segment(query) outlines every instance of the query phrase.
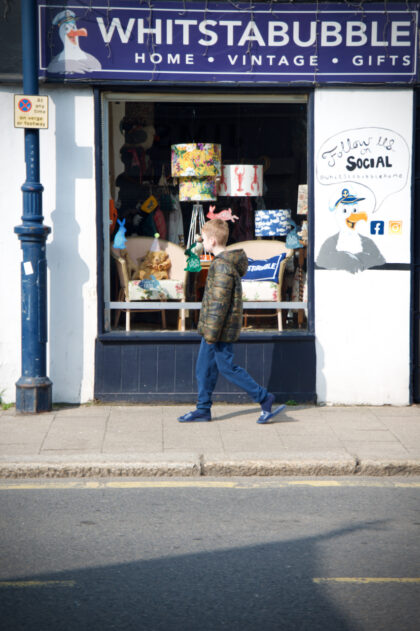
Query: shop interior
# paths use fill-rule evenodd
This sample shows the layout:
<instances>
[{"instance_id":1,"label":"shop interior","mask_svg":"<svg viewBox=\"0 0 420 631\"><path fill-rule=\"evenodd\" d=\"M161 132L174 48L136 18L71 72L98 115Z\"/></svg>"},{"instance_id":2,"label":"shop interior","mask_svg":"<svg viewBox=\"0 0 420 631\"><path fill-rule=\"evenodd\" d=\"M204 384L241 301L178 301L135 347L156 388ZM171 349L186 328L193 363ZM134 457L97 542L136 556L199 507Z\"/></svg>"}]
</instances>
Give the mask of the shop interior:
<instances>
[{"instance_id":1,"label":"shop interior","mask_svg":"<svg viewBox=\"0 0 420 631\"><path fill-rule=\"evenodd\" d=\"M278 277L269 285L247 284L249 296L244 295L244 330L275 331L307 328L306 309L246 309L247 300L307 302L307 107L305 102L210 102L150 102L122 100L109 102L108 126L110 211L110 299L117 302L144 301L161 303L156 309L111 310L111 330L195 330L199 314L198 310L165 309L165 305L175 301L196 302L201 300L210 259L199 243L200 223L226 210L219 218L226 218L229 228L228 249L241 242L250 260L258 261L270 259L274 253L286 252ZM216 177L216 194L211 201L194 199L183 200L179 178L173 176L173 146L203 146L220 148L223 172ZM252 165L254 176L251 192L230 194L227 186L223 187L224 168L231 167L231 174L245 174L244 165ZM199 269L192 264L191 251L199 255ZM154 255L151 271L149 251L161 251L161 256ZM267 228L266 219L273 216L276 227ZM169 293L165 288L166 279L174 281ZM256 186L257 164L261 178Z\"/></svg>"}]
</instances>

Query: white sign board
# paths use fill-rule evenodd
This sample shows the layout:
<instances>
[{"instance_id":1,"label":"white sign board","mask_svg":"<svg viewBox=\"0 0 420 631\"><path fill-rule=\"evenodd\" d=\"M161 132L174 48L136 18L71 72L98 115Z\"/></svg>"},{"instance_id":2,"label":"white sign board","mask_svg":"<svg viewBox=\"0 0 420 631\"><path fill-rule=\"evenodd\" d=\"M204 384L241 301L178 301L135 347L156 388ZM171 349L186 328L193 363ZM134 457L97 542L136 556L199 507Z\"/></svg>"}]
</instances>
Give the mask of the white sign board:
<instances>
[{"instance_id":1,"label":"white sign board","mask_svg":"<svg viewBox=\"0 0 420 631\"><path fill-rule=\"evenodd\" d=\"M48 96L30 95L18 95L14 94L14 126L17 128L23 128L48 129Z\"/></svg>"}]
</instances>

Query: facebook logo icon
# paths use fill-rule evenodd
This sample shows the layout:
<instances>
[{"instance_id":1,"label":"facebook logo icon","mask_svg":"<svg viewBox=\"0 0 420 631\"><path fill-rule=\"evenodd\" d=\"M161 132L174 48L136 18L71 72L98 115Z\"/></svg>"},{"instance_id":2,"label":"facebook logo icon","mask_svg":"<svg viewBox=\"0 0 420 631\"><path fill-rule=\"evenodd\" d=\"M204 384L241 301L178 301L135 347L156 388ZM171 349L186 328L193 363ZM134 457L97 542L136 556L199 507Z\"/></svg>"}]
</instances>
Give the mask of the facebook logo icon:
<instances>
[{"instance_id":1,"label":"facebook logo icon","mask_svg":"<svg viewBox=\"0 0 420 631\"><path fill-rule=\"evenodd\" d=\"M370 233L373 235L383 235L384 233L384 221L371 221L370 224Z\"/></svg>"}]
</instances>

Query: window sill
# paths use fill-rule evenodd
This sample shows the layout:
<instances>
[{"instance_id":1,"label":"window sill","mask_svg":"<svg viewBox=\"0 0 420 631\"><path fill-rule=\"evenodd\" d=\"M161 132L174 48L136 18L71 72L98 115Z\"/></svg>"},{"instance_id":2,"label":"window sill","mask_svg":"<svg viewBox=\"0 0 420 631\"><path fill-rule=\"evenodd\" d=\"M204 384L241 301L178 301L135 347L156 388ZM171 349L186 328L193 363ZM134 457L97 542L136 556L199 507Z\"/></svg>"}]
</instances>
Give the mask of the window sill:
<instances>
[{"instance_id":1,"label":"window sill","mask_svg":"<svg viewBox=\"0 0 420 631\"><path fill-rule=\"evenodd\" d=\"M131 331L127 332L123 331L112 331L98 334L97 339L104 343L109 343L126 341L127 343L140 341L151 342L196 342L201 339L196 331ZM303 338L314 339L314 333L307 330L272 331L242 331L239 338L238 343L261 341L275 341L281 338L288 341L299 340Z\"/></svg>"}]
</instances>

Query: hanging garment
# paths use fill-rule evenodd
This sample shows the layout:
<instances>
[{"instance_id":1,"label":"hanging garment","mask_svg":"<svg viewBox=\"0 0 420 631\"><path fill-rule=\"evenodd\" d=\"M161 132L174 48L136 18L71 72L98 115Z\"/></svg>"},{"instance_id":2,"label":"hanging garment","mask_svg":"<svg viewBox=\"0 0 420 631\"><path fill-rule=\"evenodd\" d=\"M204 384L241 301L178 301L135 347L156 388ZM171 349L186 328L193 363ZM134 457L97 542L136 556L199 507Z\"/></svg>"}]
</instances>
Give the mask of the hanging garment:
<instances>
[{"instance_id":1,"label":"hanging garment","mask_svg":"<svg viewBox=\"0 0 420 631\"><path fill-rule=\"evenodd\" d=\"M231 234L233 242L240 242L254 239L254 213L251 199L247 197L240 200L239 208L239 212L235 211L239 216L239 220L233 225Z\"/></svg>"},{"instance_id":2,"label":"hanging garment","mask_svg":"<svg viewBox=\"0 0 420 631\"><path fill-rule=\"evenodd\" d=\"M169 215L168 230L168 240L179 245L183 246L184 242L184 229L181 208L179 201L175 195L171 195L171 197L173 208Z\"/></svg>"},{"instance_id":3,"label":"hanging garment","mask_svg":"<svg viewBox=\"0 0 420 631\"><path fill-rule=\"evenodd\" d=\"M146 162L145 150L141 147L131 148L126 151L131 155L132 159L131 164L131 168L137 168L139 172L139 180L141 184L147 167Z\"/></svg>"},{"instance_id":4,"label":"hanging garment","mask_svg":"<svg viewBox=\"0 0 420 631\"><path fill-rule=\"evenodd\" d=\"M110 234L112 235L116 226L116 224L118 217L118 213L113 199L111 197L109 200L109 210Z\"/></svg>"},{"instance_id":5,"label":"hanging garment","mask_svg":"<svg viewBox=\"0 0 420 631\"><path fill-rule=\"evenodd\" d=\"M156 224L157 231L162 239L166 240L167 238L167 227L164 215L160 207L157 207L155 211L154 212L154 216L153 216L155 224Z\"/></svg>"}]
</instances>

